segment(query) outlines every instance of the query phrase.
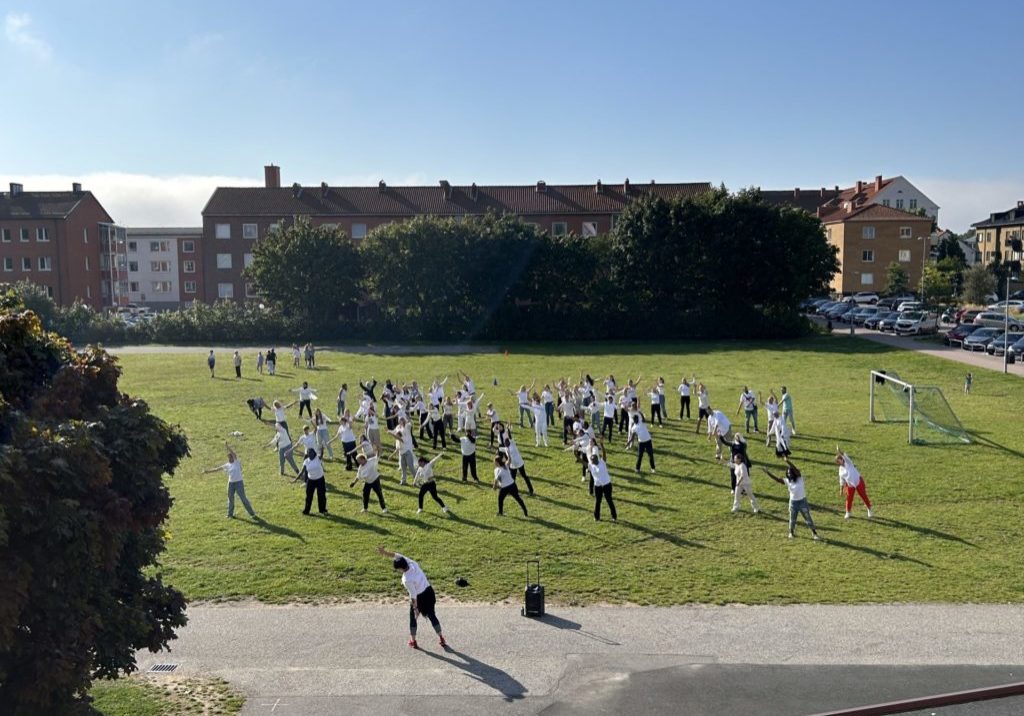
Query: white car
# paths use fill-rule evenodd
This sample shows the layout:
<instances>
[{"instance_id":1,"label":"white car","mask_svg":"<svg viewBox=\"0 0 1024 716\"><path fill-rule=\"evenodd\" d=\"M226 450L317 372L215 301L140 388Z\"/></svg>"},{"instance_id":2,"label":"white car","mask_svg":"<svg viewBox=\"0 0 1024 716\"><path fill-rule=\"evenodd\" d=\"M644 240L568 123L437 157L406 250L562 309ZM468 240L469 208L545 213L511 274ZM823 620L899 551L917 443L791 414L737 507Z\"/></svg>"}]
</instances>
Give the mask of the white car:
<instances>
[{"instance_id":1,"label":"white car","mask_svg":"<svg viewBox=\"0 0 1024 716\"><path fill-rule=\"evenodd\" d=\"M895 325L895 333L898 335L919 335L927 333L936 333L938 329L938 318L936 314L923 311L908 311L901 314Z\"/></svg>"},{"instance_id":2,"label":"white car","mask_svg":"<svg viewBox=\"0 0 1024 716\"><path fill-rule=\"evenodd\" d=\"M880 297L874 292L858 292L847 298L845 300L859 305L868 304L872 305L877 303Z\"/></svg>"},{"instance_id":3,"label":"white car","mask_svg":"<svg viewBox=\"0 0 1024 716\"><path fill-rule=\"evenodd\" d=\"M902 313L906 311L919 311L924 308L924 304L915 300L902 301L896 308L895 311Z\"/></svg>"},{"instance_id":4,"label":"white car","mask_svg":"<svg viewBox=\"0 0 1024 716\"><path fill-rule=\"evenodd\" d=\"M1000 301L991 304L986 307L988 311L1003 311L1004 307L1008 307L1011 311L1020 311L1024 310L1024 300L1010 299L1012 300Z\"/></svg>"}]
</instances>

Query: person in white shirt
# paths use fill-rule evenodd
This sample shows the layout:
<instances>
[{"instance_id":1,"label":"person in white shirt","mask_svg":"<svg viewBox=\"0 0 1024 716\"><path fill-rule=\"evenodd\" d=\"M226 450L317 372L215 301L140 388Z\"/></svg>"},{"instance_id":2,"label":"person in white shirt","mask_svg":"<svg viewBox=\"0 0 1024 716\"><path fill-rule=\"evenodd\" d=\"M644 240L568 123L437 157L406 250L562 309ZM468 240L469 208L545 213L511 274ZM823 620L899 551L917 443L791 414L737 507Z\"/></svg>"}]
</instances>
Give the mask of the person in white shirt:
<instances>
[{"instance_id":1,"label":"person in white shirt","mask_svg":"<svg viewBox=\"0 0 1024 716\"><path fill-rule=\"evenodd\" d=\"M411 426L404 417L399 419L397 427L390 433L396 438L396 445L399 455L399 463L401 475L400 485L406 485L407 476L411 479L415 474L415 466L414 445Z\"/></svg>"},{"instance_id":2,"label":"person in white shirt","mask_svg":"<svg viewBox=\"0 0 1024 716\"><path fill-rule=\"evenodd\" d=\"M660 427L663 427L662 416L661 396L656 385L652 386L648 396L651 403L651 418L652 424L656 418Z\"/></svg>"},{"instance_id":3,"label":"person in white shirt","mask_svg":"<svg viewBox=\"0 0 1024 716\"><path fill-rule=\"evenodd\" d=\"M731 423L728 418L722 411L713 409L708 406L708 410L707 439L715 441L716 447L716 459L721 461L722 455L722 445L723 439L726 439L731 429Z\"/></svg>"},{"instance_id":4,"label":"person in white shirt","mask_svg":"<svg viewBox=\"0 0 1024 716\"><path fill-rule=\"evenodd\" d=\"M286 416L286 410L294 405L295 401L285 404L280 401L275 399L272 404L275 415L275 423L283 427L286 432L288 431L288 426Z\"/></svg>"},{"instance_id":5,"label":"person in white shirt","mask_svg":"<svg viewBox=\"0 0 1024 716\"><path fill-rule=\"evenodd\" d=\"M848 455L837 446L835 461L838 467L841 497L845 497L845 520L850 518L855 493L859 496L866 507L868 520L873 517L872 504L867 494L865 480Z\"/></svg>"},{"instance_id":6,"label":"person in white shirt","mask_svg":"<svg viewBox=\"0 0 1024 716\"><path fill-rule=\"evenodd\" d=\"M698 422L695 429L695 433L699 433L701 422L710 416L710 405L708 392L703 383L699 383L697 387L698 413Z\"/></svg>"},{"instance_id":7,"label":"person in white shirt","mask_svg":"<svg viewBox=\"0 0 1024 716\"><path fill-rule=\"evenodd\" d=\"M569 393L562 393L559 409L563 417L563 444L568 444L576 414L576 410L573 398Z\"/></svg>"},{"instance_id":8,"label":"person in white shirt","mask_svg":"<svg viewBox=\"0 0 1024 716\"><path fill-rule=\"evenodd\" d=\"M211 374L211 378L215 378L215 366L216 360L213 348L211 349L208 355L207 360L208 367Z\"/></svg>"},{"instance_id":9,"label":"person in white shirt","mask_svg":"<svg viewBox=\"0 0 1024 716\"><path fill-rule=\"evenodd\" d=\"M615 420L615 415L616 407L614 394L608 393L602 405L603 416L601 434L602 440L607 429L608 440L612 440Z\"/></svg>"},{"instance_id":10,"label":"person in white shirt","mask_svg":"<svg viewBox=\"0 0 1024 716\"><path fill-rule=\"evenodd\" d=\"M298 443L302 446L298 448L300 456L304 455L310 450L317 451L318 442L315 431L308 425L303 425L303 433L299 438Z\"/></svg>"},{"instance_id":11,"label":"person in white shirt","mask_svg":"<svg viewBox=\"0 0 1024 716\"><path fill-rule=\"evenodd\" d=\"M228 475L227 492L227 518L234 518L235 495L237 495L246 511L254 519L258 519L245 493L241 463L232 447L225 441L224 446L227 452L227 462L222 465L204 470L204 474L224 471Z\"/></svg>"},{"instance_id":12,"label":"person in white shirt","mask_svg":"<svg viewBox=\"0 0 1024 716\"><path fill-rule=\"evenodd\" d=\"M299 469L294 459L293 452L293 445L287 430L279 423L275 423L275 435L267 445L267 447L275 447L278 453L281 476L285 476L284 466L286 459L297 475L299 473Z\"/></svg>"},{"instance_id":13,"label":"person in white shirt","mask_svg":"<svg viewBox=\"0 0 1024 716\"><path fill-rule=\"evenodd\" d=\"M333 449L330 445L329 424L331 422L318 407L314 412L313 423L316 428L316 437L319 455L322 461L326 453L327 457L333 460Z\"/></svg>"},{"instance_id":14,"label":"person in white shirt","mask_svg":"<svg viewBox=\"0 0 1024 716\"><path fill-rule=\"evenodd\" d=\"M624 390L619 394L618 403L618 433L621 434L627 431L629 426L630 409L631 405L628 397Z\"/></svg>"},{"instance_id":15,"label":"person in white shirt","mask_svg":"<svg viewBox=\"0 0 1024 716\"><path fill-rule=\"evenodd\" d=\"M337 408L336 417L339 417L346 412L346 405L348 393L348 388L347 383L343 383L340 388L337 397Z\"/></svg>"},{"instance_id":16,"label":"person in white shirt","mask_svg":"<svg viewBox=\"0 0 1024 716\"><path fill-rule=\"evenodd\" d=\"M352 418L346 412L339 420L336 434L328 443L339 440L341 443L346 462L346 471L352 471L355 467L356 437L352 427ZM378 431L378 441L379 439L379 429Z\"/></svg>"},{"instance_id":17,"label":"person in white shirt","mask_svg":"<svg viewBox=\"0 0 1024 716\"><path fill-rule=\"evenodd\" d=\"M535 379L529 387L521 385L518 391L508 391L517 398L519 409L519 420L521 428L526 427L523 421L524 415L532 428L533 415L530 408L529 399L530 392L533 391L536 381Z\"/></svg>"},{"instance_id":18,"label":"person in white shirt","mask_svg":"<svg viewBox=\"0 0 1024 716\"><path fill-rule=\"evenodd\" d=\"M691 394L691 388L690 384L684 376L677 389L680 396L680 412L679 414L680 420L684 420L684 413L686 421L691 418L690 410Z\"/></svg>"},{"instance_id":19,"label":"person in white shirt","mask_svg":"<svg viewBox=\"0 0 1024 716\"><path fill-rule=\"evenodd\" d=\"M610 512L612 521L617 521L617 514L612 495L612 487L610 474L606 463L597 453L591 454L589 469L593 483L595 500L594 517L595 521L600 521L602 498L606 501Z\"/></svg>"},{"instance_id":20,"label":"person in white shirt","mask_svg":"<svg viewBox=\"0 0 1024 716\"><path fill-rule=\"evenodd\" d=\"M646 453L649 459L651 473L655 473L655 461L651 435L641 413L637 412L635 418L630 427L629 434L629 440L636 439L638 448L635 471L640 474L643 455Z\"/></svg>"},{"instance_id":21,"label":"person in white shirt","mask_svg":"<svg viewBox=\"0 0 1024 716\"><path fill-rule=\"evenodd\" d=\"M266 365L269 375L274 376L276 373L276 348L271 348L267 350Z\"/></svg>"},{"instance_id":22,"label":"person in white shirt","mask_svg":"<svg viewBox=\"0 0 1024 716\"><path fill-rule=\"evenodd\" d=\"M757 395L746 386L744 386L740 396L737 415L741 409L745 413L746 425L745 431L749 433L751 431L750 424L752 419L754 424L753 433L759 433L758 418L758 402Z\"/></svg>"},{"instance_id":23,"label":"person in white shirt","mask_svg":"<svg viewBox=\"0 0 1024 716\"><path fill-rule=\"evenodd\" d=\"M790 439L791 433L787 424L783 421L778 419L773 422L771 436L775 438L775 448L776 456L781 458L790 456Z\"/></svg>"},{"instance_id":24,"label":"person in white shirt","mask_svg":"<svg viewBox=\"0 0 1024 716\"><path fill-rule=\"evenodd\" d=\"M504 454L507 459L506 462L513 477L516 478L517 474L521 475L525 482L530 496L534 496L534 490L530 479L527 474L525 466L525 462L519 450L517 445L509 432L505 432L499 441L499 451Z\"/></svg>"},{"instance_id":25,"label":"person in white shirt","mask_svg":"<svg viewBox=\"0 0 1024 716\"><path fill-rule=\"evenodd\" d=\"M789 526L788 537L792 540L795 536L795 529L798 515L802 514L806 523L812 534L815 541L819 540L819 536L816 530L810 511L809 503L807 499L803 477L801 473L792 462L786 459L787 467L784 480L771 473L767 468L761 467L772 480L787 487L789 494Z\"/></svg>"},{"instance_id":26,"label":"person in white shirt","mask_svg":"<svg viewBox=\"0 0 1024 716\"><path fill-rule=\"evenodd\" d=\"M489 421L489 446L493 447L496 429L500 422L500 417L497 411L494 407L493 403L488 403L485 415Z\"/></svg>"},{"instance_id":27,"label":"person in white shirt","mask_svg":"<svg viewBox=\"0 0 1024 716\"><path fill-rule=\"evenodd\" d=\"M746 464L740 455L736 455L732 464L732 469L735 475L735 487L733 493L733 501L732 512L737 512L740 508L740 498L743 493L748 495L751 505L753 513L757 514L759 510L758 504L753 492L749 470Z\"/></svg>"},{"instance_id":28,"label":"person in white shirt","mask_svg":"<svg viewBox=\"0 0 1024 716\"><path fill-rule=\"evenodd\" d=\"M774 423L779 419L779 410L778 401L772 389L765 404L766 413L768 420L768 424L766 430L766 441L765 445L768 446L774 429Z\"/></svg>"},{"instance_id":29,"label":"person in white shirt","mask_svg":"<svg viewBox=\"0 0 1024 716\"><path fill-rule=\"evenodd\" d=\"M668 419L666 404L665 387L665 381L663 377L659 377L656 388L659 397L660 413L660 417ZM661 424L661 420L659 418L659 425Z\"/></svg>"},{"instance_id":30,"label":"person in white shirt","mask_svg":"<svg viewBox=\"0 0 1024 716\"><path fill-rule=\"evenodd\" d=\"M540 395L540 398L544 408L546 423L550 426L555 426L555 420L554 415L555 409L554 398L550 385L545 384L544 388ZM536 419L536 411L534 411L534 416Z\"/></svg>"},{"instance_id":31,"label":"person in white shirt","mask_svg":"<svg viewBox=\"0 0 1024 716\"><path fill-rule=\"evenodd\" d=\"M476 439L473 431L468 431L460 437L452 433L451 440L460 444L460 450L462 457L462 481L467 482L467 474L471 474L475 482L480 482L477 475L476 454Z\"/></svg>"},{"instance_id":32,"label":"person in white shirt","mask_svg":"<svg viewBox=\"0 0 1024 716\"><path fill-rule=\"evenodd\" d=\"M441 648L448 650L448 645L444 638L441 625L436 615L436 595L425 574L416 562L396 552L390 552L379 546L378 553L392 560L393 568L402 573L401 581L410 596L410 637L408 646L415 649L419 647L416 640L417 630L417 616L422 615L428 619L438 636Z\"/></svg>"},{"instance_id":33,"label":"person in white shirt","mask_svg":"<svg viewBox=\"0 0 1024 716\"><path fill-rule=\"evenodd\" d=\"M423 513L424 496L429 493L434 500L441 506L443 512L447 515L448 509L442 499L438 496L436 483L433 472L434 465L444 456L439 453L436 457L429 461L424 457L421 456L418 461L419 466L412 484L420 487L418 498L418 508L417 513Z\"/></svg>"},{"instance_id":34,"label":"person in white shirt","mask_svg":"<svg viewBox=\"0 0 1024 716\"><path fill-rule=\"evenodd\" d=\"M233 363L237 380L242 377L241 374L242 359L240 355L239 351L235 350L233 354Z\"/></svg>"},{"instance_id":35,"label":"person in white shirt","mask_svg":"<svg viewBox=\"0 0 1024 716\"><path fill-rule=\"evenodd\" d=\"M790 424L792 430L792 434L796 434L795 420L793 414L793 409L792 396L788 391L786 386L781 386L781 395L780 404L782 415L782 419Z\"/></svg>"},{"instance_id":36,"label":"person in white shirt","mask_svg":"<svg viewBox=\"0 0 1024 716\"><path fill-rule=\"evenodd\" d=\"M265 357L262 351L259 351L256 360L256 369L258 374L262 375L264 372Z\"/></svg>"},{"instance_id":37,"label":"person in white shirt","mask_svg":"<svg viewBox=\"0 0 1024 716\"><path fill-rule=\"evenodd\" d=\"M441 404L432 400L427 410L428 418L430 422L430 433L433 444L433 450L437 449L438 442L440 439L442 451L447 449L447 440L445 432L445 427L441 410L442 410Z\"/></svg>"},{"instance_id":38,"label":"person in white shirt","mask_svg":"<svg viewBox=\"0 0 1024 716\"><path fill-rule=\"evenodd\" d=\"M297 344L293 344L292 351L293 363L293 367L299 367L300 365L301 352Z\"/></svg>"},{"instance_id":39,"label":"person in white shirt","mask_svg":"<svg viewBox=\"0 0 1024 716\"><path fill-rule=\"evenodd\" d=\"M362 498L363 506L361 512L367 513L371 491L376 494L382 513L387 513L386 506L379 477L378 460L377 456L368 457L360 453L357 457L357 472L356 477L349 486L353 488L358 480L363 482Z\"/></svg>"},{"instance_id":40,"label":"person in white shirt","mask_svg":"<svg viewBox=\"0 0 1024 716\"><path fill-rule=\"evenodd\" d=\"M309 516L314 493L316 494L319 514L328 515L326 499L326 485L325 472L322 462L317 455L315 450L311 449L307 451L302 470L296 480L300 477L305 477L306 493L303 514Z\"/></svg>"},{"instance_id":41,"label":"person in white shirt","mask_svg":"<svg viewBox=\"0 0 1024 716\"><path fill-rule=\"evenodd\" d=\"M504 516L503 509L505 500L507 496L511 496L520 506L523 512L523 515L528 517L527 507L521 497L512 473L506 465L504 455L498 454L494 460L494 476L493 489L498 490L498 516Z\"/></svg>"},{"instance_id":42,"label":"person in white shirt","mask_svg":"<svg viewBox=\"0 0 1024 716\"><path fill-rule=\"evenodd\" d=\"M554 416L548 409L553 403L542 403L539 397L535 392L531 405L531 408L534 419L533 423L535 430L535 447L539 447L543 441L544 447L548 447L548 432L549 416ZM550 417L552 421L554 417Z\"/></svg>"}]
</instances>

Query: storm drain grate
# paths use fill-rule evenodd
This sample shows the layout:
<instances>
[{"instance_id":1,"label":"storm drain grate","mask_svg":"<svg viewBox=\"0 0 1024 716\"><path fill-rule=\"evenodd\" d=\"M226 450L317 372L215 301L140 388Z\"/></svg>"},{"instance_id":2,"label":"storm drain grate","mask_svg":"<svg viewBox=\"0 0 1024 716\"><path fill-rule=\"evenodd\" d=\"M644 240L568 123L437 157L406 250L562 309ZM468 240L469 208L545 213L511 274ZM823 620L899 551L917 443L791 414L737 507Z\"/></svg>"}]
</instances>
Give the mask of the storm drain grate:
<instances>
[{"instance_id":1,"label":"storm drain grate","mask_svg":"<svg viewBox=\"0 0 1024 716\"><path fill-rule=\"evenodd\" d=\"M153 665L149 670L149 672L166 673L173 672L178 666L178 664L172 663L162 663Z\"/></svg>"}]
</instances>

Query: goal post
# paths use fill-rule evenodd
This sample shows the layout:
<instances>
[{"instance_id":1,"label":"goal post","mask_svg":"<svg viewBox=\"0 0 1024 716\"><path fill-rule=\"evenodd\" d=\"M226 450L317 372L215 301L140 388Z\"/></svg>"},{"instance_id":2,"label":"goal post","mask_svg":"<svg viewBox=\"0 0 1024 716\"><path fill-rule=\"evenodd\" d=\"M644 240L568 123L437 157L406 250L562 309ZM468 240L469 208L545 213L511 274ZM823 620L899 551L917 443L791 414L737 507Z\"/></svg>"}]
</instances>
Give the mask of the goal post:
<instances>
[{"instance_id":1,"label":"goal post","mask_svg":"<svg viewBox=\"0 0 1024 716\"><path fill-rule=\"evenodd\" d=\"M872 370L870 374L869 397L869 422L907 422L908 444L929 442L970 443L970 438L938 386L920 386L904 381L896 373Z\"/></svg>"}]
</instances>

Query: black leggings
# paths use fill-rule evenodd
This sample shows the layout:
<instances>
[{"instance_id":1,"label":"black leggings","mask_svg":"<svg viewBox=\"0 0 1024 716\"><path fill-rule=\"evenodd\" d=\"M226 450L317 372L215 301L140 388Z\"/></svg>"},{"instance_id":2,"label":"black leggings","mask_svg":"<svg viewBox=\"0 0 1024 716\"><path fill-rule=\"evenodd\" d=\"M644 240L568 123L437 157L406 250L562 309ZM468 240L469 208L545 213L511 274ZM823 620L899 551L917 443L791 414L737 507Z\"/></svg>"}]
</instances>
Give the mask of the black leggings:
<instances>
[{"instance_id":1,"label":"black leggings","mask_svg":"<svg viewBox=\"0 0 1024 716\"><path fill-rule=\"evenodd\" d=\"M325 478L315 479L311 479L306 481L306 489L305 504L303 514L309 514L311 507L314 494L316 494L318 506L318 511L322 514L327 513L326 500L326 482Z\"/></svg>"},{"instance_id":2,"label":"black leggings","mask_svg":"<svg viewBox=\"0 0 1024 716\"><path fill-rule=\"evenodd\" d=\"M660 403L652 403L651 410L652 411L651 420L652 424L655 418L656 418L660 427L663 425L662 418L662 414L661 407Z\"/></svg>"},{"instance_id":3,"label":"black leggings","mask_svg":"<svg viewBox=\"0 0 1024 716\"><path fill-rule=\"evenodd\" d=\"M381 510L386 509L385 503L379 478L371 483L364 483L363 490L363 510L367 509L369 504L369 499L371 491L376 493Z\"/></svg>"},{"instance_id":4,"label":"black leggings","mask_svg":"<svg viewBox=\"0 0 1024 716\"><path fill-rule=\"evenodd\" d=\"M445 508L445 504L438 495L437 490L436 482L432 481L421 485L418 498L419 509L423 509L424 497L428 492L436 502L443 508Z\"/></svg>"},{"instance_id":5,"label":"black leggings","mask_svg":"<svg viewBox=\"0 0 1024 716\"><path fill-rule=\"evenodd\" d=\"M355 461L355 454L356 442L342 442L342 448L345 454L346 468L347 471L351 471L354 469Z\"/></svg>"},{"instance_id":6,"label":"black leggings","mask_svg":"<svg viewBox=\"0 0 1024 716\"><path fill-rule=\"evenodd\" d=\"M680 401L680 419L684 419L684 413L686 419L690 419L690 396L681 396Z\"/></svg>"},{"instance_id":7,"label":"black leggings","mask_svg":"<svg viewBox=\"0 0 1024 716\"><path fill-rule=\"evenodd\" d=\"M573 417L563 417L563 444L568 443L568 439L573 427L574 419Z\"/></svg>"},{"instance_id":8,"label":"black leggings","mask_svg":"<svg viewBox=\"0 0 1024 716\"><path fill-rule=\"evenodd\" d=\"M303 409L307 412L309 417L312 418L311 405L311 400L300 400L299 406L299 417L301 418L303 414Z\"/></svg>"},{"instance_id":9,"label":"black leggings","mask_svg":"<svg viewBox=\"0 0 1024 716\"><path fill-rule=\"evenodd\" d=\"M532 483L529 478L526 472L525 464L518 468L510 468L511 473L514 479L516 476L517 472L521 475L525 482L530 495L534 494Z\"/></svg>"},{"instance_id":10,"label":"black leggings","mask_svg":"<svg viewBox=\"0 0 1024 716\"><path fill-rule=\"evenodd\" d=\"M640 471L642 460L644 453L648 454L651 471L655 470L655 464L652 440L647 441L638 443L638 450L636 464L636 471Z\"/></svg>"},{"instance_id":11,"label":"black leggings","mask_svg":"<svg viewBox=\"0 0 1024 716\"><path fill-rule=\"evenodd\" d=\"M473 480L479 482L476 465L476 457L475 453L471 455L463 455L462 462L462 480L467 482L467 471L472 474Z\"/></svg>"},{"instance_id":12,"label":"black leggings","mask_svg":"<svg viewBox=\"0 0 1024 716\"><path fill-rule=\"evenodd\" d=\"M614 417L604 417L601 432L601 436L604 437L606 429L607 431L609 440L613 439L614 421Z\"/></svg>"},{"instance_id":13,"label":"black leggings","mask_svg":"<svg viewBox=\"0 0 1024 716\"><path fill-rule=\"evenodd\" d=\"M431 431L432 433L433 447L436 451L439 437L443 449L447 447L443 420L440 419L432 422L432 427Z\"/></svg>"},{"instance_id":14,"label":"black leggings","mask_svg":"<svg viewBox=\"0 0 1024 716\"><path fill-rule=\"evenodd\" d=\"M416 609L418 608L420 615L428 619L437 634L441 635L441 626L435 612L436 600L436 596L432 586L429 586L416 597L414 602L410 601L410 635L415 638L417 631L417 624Z\"/></svg>"},{"instance_id":15,"label":"black leggings","mask_svg":"<svg viewBox=\"0 0 1024 716\"><path fill-rule=\"evenodd\" d=\"M432 437L431 432L431 424L426 413L421 413L419 418L420 422L420 426L419 435L420 439L424 439L425 436Z\"/></svg>"},{"instance_id":16,"label":"black leggings","mask_svg":"<svg viewBox=\"0 0 1024 716\"><path fill-rule=\"evenodd\" d=\"M596 486L594 491L595 499L594 517L598 520L600 519L602 496L606 501L613 520L617 520L617 512L612 497L612 483L606 485Z\"/></svg>"},{"instance_id":17,"label":"black leggings","mask_svg":"<svg viewBox=\"0 0 1024 716\"><path fill-rule=\"evenodd\" d=\"M619 434L623 433L628 426L628 411L624 409L620 409L619 411L618 432Z\"/></svg>"},{"instance_id":18,"label":"black leggings","mask_svg":"<svg viewBox=\"0 0 1024 716\"><path fill-rule=\"evenodd\" d=\"M503 512L505 498L510 495L519 504L522 509L524 516L528 516L527 508L520 495L517 485L514 483L506 487L500 488L498 498L498 514L502 516Z\"/></svg>"}]
</instances>

